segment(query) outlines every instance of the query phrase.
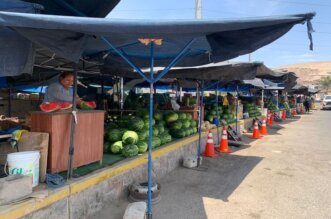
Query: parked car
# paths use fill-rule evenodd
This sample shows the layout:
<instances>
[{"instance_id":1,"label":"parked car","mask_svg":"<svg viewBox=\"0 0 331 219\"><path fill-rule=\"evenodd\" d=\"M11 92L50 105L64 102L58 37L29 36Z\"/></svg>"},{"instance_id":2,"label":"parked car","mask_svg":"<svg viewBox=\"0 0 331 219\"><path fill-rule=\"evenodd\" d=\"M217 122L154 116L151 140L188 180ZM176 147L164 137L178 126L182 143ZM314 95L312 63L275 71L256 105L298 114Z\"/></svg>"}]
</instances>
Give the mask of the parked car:
<instances>
[{"instance_id":1,"label":"parked car","mask_svg":"<svg viewBox=\"0 0 331 219\"><path fill-rule=\"evenodd\" d=\"M331 95L328 95L324 96L322 104L322 108L323 110L327 109L331 109Z\"/></svg>"}]
</instances>

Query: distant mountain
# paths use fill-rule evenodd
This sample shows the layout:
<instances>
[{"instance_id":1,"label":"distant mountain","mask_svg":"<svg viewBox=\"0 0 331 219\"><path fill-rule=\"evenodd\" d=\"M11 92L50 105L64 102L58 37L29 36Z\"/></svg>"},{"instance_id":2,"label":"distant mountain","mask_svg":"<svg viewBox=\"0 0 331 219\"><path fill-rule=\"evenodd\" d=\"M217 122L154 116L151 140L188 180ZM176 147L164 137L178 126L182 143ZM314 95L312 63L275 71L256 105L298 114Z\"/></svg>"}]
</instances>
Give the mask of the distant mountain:
<instances>
[{"instance_id":1,"label":"distant mountain","mask_svg":"<svg viewBox=\"0 0 331 219\"><path fill-rule=\"evenodd\" d=\"M317 84L316 83L321 77L329 75L331 76L331 61L324 61L322 62L314 62L295 64L283 66L282 66L274 68L274 70L283 70L295 72L299 78L298 82L305 85L313 84Z\"/></svg>"}]
</instances>

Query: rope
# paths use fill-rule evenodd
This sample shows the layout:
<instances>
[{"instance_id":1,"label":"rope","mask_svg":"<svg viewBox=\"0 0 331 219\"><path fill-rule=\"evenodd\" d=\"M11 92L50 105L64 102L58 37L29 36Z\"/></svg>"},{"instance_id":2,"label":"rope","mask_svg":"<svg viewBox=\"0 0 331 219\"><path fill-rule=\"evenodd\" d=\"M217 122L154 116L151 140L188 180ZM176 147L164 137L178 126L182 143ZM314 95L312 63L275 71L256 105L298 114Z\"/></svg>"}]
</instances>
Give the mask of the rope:
<instances>
[{"instance_id":1,"label":"rope","mask_svg":"<svg viewBox=\"0 0 331 219\"><path fill-rule=\"evenodd\" d=\"M63 177L61 175L55 174L46 174L46 183L49 188L59 188L65 185L65 181Z\"/></svg>"}]
</instances>

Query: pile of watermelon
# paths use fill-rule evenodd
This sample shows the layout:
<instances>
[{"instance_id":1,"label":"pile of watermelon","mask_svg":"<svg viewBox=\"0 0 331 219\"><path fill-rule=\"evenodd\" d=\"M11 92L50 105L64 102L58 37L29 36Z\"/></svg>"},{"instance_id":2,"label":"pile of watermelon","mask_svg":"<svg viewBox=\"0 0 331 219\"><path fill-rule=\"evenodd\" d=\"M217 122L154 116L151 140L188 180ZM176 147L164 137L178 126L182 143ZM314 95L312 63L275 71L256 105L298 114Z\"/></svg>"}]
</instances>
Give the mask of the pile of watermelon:
<instances>
[{"instance_id":1,"label":"pile of watermelon","mask_svg":"<svg viewBox=\"0 0 331 219\"><path fill-rule=\"evenodd\" d=\"M214 104L212 105L207 105L205 110L204 121L209 121L207 122L213 123L214 119L215 118L226 121L228 124L236 122L236 115L235 106L225 106Z\"/></svg>"},{"instance_id":2,"label":"pile of watermelon","mask_svg":"<svg viewBox=\"0 0 331 219\"><path fill-rule=\"evenodd\" d=\"M122 117L111 115L107 116L107 127L105 133L105 139L104 152L106 153L121 154L126 157L132 157L147 151L148 147L149 127L150 127L149 120L149 113L145 110L139 110L135 115L131 114ZM152 147L153 149L170 142L175 138L182 138L193 134L197 132L197 122L193 120L191 114L170 112L165 113L156 111L153 115L152 122Z\"/></svg>"},{"instance_id":3,"label":"pile of watermelon","mask_svg":"<svg viewBox=\"0 0 331 219\"><path fill-rule=\"evenodd\" d=\"M246 103L248 104L244 104L244 112L248 112L250 118L254 118L260 116L261 116L261 112L258 108L254 103Z\"/></svg>"},{"instance_id":4,"label":"pile of watermelon","mask_svg":"<svg viewBox=\"0 0 331 219\"><path fill-rule=\"evenodd\" d=\"M273 103L271 99L267 100L265 103L265 107L267 107L270 112L274 113L278 111L279 111L278 107Z\"/></svg>"}]
</instances>

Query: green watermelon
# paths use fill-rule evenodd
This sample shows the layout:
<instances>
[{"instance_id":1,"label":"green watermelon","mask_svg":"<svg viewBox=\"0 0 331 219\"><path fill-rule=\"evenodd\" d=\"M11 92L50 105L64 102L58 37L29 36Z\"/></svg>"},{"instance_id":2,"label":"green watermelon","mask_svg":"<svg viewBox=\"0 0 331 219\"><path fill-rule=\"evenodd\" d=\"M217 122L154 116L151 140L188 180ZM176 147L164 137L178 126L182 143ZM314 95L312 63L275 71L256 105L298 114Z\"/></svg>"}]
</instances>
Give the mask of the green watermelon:
<instances>
[{"instance_id":1,"label":"green watermelon","mask_svg":"<svg viewBox=\"0 0 331 219\"><path fill-rule=\"evenodd\" d=\"M185 128L189 128L191 124L189 120L184 120L182 123L182 127Z\"/></svg>"},{"instance_id":2,"label":"green watermelon","mask_svg":"<svg viewBox=\"0 0 331 219\"><path fill-rule=\"evenodd\" d=\"M157 121L161 121L163 118L163 114L160 112L155 112L153 117L155 117L153 118Z\"/></svg>"},{"instance_id":3,"label":"green watermelon","mask_svg":"<svg viewBox=\"0 0 331 219\"><path fill-rule=\"evenodd\" d=\"M179 129L173 129L171 130L170 131L171 136L172 136L176 138L181 138L185 137L186 132L182 129L177 130Z\"/></svg>"},{"instance_id":4,"label":"green watermelon","mask_svg":"<svg viewBox=\"0 0 331 219\"><path fill-rule=\"evenodd\" d=\"M108 153L110 149L110 143L108 142L104 142L103 147L103 153Z\"/></svg>"},{"instance_id":5,"label":"green watermelon","mask_svg":"<svg viewBox=\"0 0 331 219\"><path fill-rule=\"evenodd\" d=\"M137 117L133 118L132 119L129 124L131 125L128 126L130 130L136 131L140 131L144 126L144 122L141 118Z\"/></svg>"},{"instance_id":6,"label":"green watermelon","mask_svg":"<svg viewBox=\"0 0 331 219\"><path fill-rule=\"evenodd\" d=\"M159 125L155 127L159 128L158 129L159 133L160 134L164 133L165 129L164 126Z\"/></svg>"},{"instance_id":7,"label":"green watermelon","mask_svg":"<svg viewBox=\"0 0 331 219\"><path fill-rule=\"evenodd\" d=\"M148 144L146 142L140 141L137 143L138 151L139 153L143 153L147 151L148 149Z\"/></svg>"},{"instance_id":8,"label":"green watermelon","mask_svg":"<svg viewBox=\"0 0 331 219\"><path fill-rule=\"evenodd\" d=\"M135 156L139 153L139 149L138 149L137 145L129 144L130 145L125 145L122 150L122 155L125 157L131 157Z\"/></svg>"},{"instance_id":9,"label":"green watermelon","mask_svg":"<svg viewBox=\"0 0 331 219\"><path fill-rule=\"evenodd\" d=\"M178 119L183 120L187 119L186 118L186 113L179 113L178 115Z\"/></svg>"},{"instance_id":10,"label":"green watermelon","mask_svg":"<svg viewBox=\"0 0 331 219\"><path fill-rule=\"evenodd\" d=\"M137 133L138 135L138 140L140 141L144 141L148 138L149 134L149 130L144 130L144 129Z\"/></svg>"},{"instance_id":11,"label":"green watermelon","mask_svg":"<svg viewBox=\"0 0 331 219\"><path fill-rule=\"evenodd\" d=\"M158 136L159 132L159 131L157 127L153 127L153 131L152 129L153 133L153 136Z\"/></svg>"},{"instance_id":12,"label":"green watermelon","mask_svg":"<svg viewBox=\"0 0 331 219\"><path fill-rule=\"evenodd\" d=\"M155 123L159 126L165 126L166 124L167 123L163 120L160 120Z\"/></svg>"},{"instance_id":13,"label":"green watermelon","mask_svg":"<svg viewBox=\"0 0 331 219\"><path fill-rule=\"evenodd\" d=\"M168 123L171 123L176 121L178 118L178 114L174 112L172 112L168 113L165 117L165 121Z\"/></svg>"},{"instance_id":14,"label":"green watermelon","mask_svg":"<svg viewBox=\"0 0 331 219\"><path fill-rule=\"evenodd\" d=\"M118 141L114 143L110 146L110 151L115 154L117 154L121 152L123 148L123 144L122 141Z\"/></svg>"},{"instance_id":15,"label":"green watermelon","mask_svg":"<svg viewBox=\"0 0 331 219\"><path fill-rule=\"evenodd\" d=\"M108 132L108 140L109 142L113 142L121 140L122 138L123 133L121 129L110 129Z\"/></svg>"},{"instance_id":16,"label":"green watermelon","mask_svg":"<svg viewBox=\"0 0 331 219\"><path fill-rule=\"evenodd\" d=\"M171 127L173 129L181 129L182 127L182 122L181 121L177 121L173 123L172 122Z\"/></svg>"},{"instance_id":17,"label":"green watermelon","mask_svg":"<svg viewBox=\"0 0 331 219\"><path fill-rule=\"evenodd\" d=\"M191 129L185 129L185 136L187 136L191 135Z\"/></svg>"},{"instance_id":18,"label":"green watermelon","mask_svg":"<svg viewBox=\"0 0 331 219\"><path fill-rule=\"evenodd\" d=\"M188 120L192 120L192 114L188 113L186 113L186 119Z\"/></svg>"},{"instance_id":19,"label":"green watermelon","mask_svg":"<svg viewBox=\"0 0 331 219\"><path fill-rule=\"evenodd\" d=\"M155 148L160 146L161 144L161 139L158 137L153 137L152 140L152 148Z\"/></svg>"},{"instance_id":20,"label":"green watermelon","mask_svg":"<svg viewBox=\"0 0 331 219\"><path fill-rule=\"evenodd\" d=\"M190 123L190 127L195 128L197 127L197 121L193 120L191 120Z\"/></svg>"},{"instance_id":21,"label":"green watermelon","mask_svg":"<svg viewBox=\"0 0 331 219\"><path fill-rule=\"evenodd\" d=\"M144 121L144 128L147 129L149 128L149 118L145 118ZM155 123L155 121L153 118L152 120L152 124L154 127Z\"/></svg>"},{"instance_id":22,"label":"green watermelon","mask_svg":"<svg viewBox=\"0 0 331 219\"><path fill-rule=\"evenodd\" d=\"M122 139L123 143L128 144L136 144L138 141L138 134L136 132L132 131L127 131L123 133Z\"/></svg>"}]
</instances>

